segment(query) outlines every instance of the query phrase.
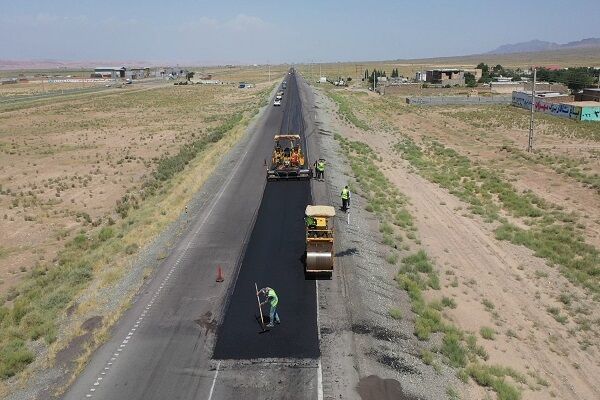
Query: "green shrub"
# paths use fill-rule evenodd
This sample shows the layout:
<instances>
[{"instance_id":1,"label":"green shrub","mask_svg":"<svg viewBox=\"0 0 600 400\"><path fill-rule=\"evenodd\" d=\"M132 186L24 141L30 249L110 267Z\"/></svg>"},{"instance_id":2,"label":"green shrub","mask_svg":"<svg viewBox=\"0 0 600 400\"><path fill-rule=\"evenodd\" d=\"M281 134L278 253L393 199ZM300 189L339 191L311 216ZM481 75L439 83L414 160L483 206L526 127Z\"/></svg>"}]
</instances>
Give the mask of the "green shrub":
<instances>
[{"instance_id":1,"label":"green shrub","mask_svg":"<svg viewBox=\"0 0 600 400\"><path fill-rule=\"evenodd\" d=\"M442 305L445 307L451 308L453 309L457 307L456 303L454 300L454 299L444 296L441 301Z\"/></svg>"},{"instance_id":2,"label":"green shrub","mask_svg":"<svg viewBox=\"0 0 600 400\"><path fill-rule=\"evenodd\" d=\"M98 239L101 241L105 241L113 237L114 236L114 232L113 228L109 227L103 227L98 234Z\"/></svg>"},{"instance_id":3,"label":"green shrub","mask_svg":"<svg viewBox=\"0 0 600 400\"><path fill-rule=\"evenodd\" d=\"M400 309L396 308L390 308L388 312L391 317L396 320L401 320L402 318L402 312Z\"/></svg>"},{"instance_id":4,"label":"green shrub","mask_svg":"<svg viewBox=\"0 0 600 400\"><path fill-rule=\"evenodd\" d=\"M422 362L427 365L432 365L434 361L434 354L430 351L426 349L422 349L420 354Z\"/></svg>"},{"instance_id":5,"label":"green shrub","mask_svg":"<svg viewBox=\"0 0 600 400\"><path fill-rule=\"evenodd\" d=\"M26 347L24 340L16 337L5 342L0 342L0 378L5 379L13 376L33 361L34 357L33 353Z\"/></svg>"},{"instance_id":6,"label":"green shrub","mask_svg":"<svg viewBox=\"0 0 600 400\"><path fill-rule=\"evenodd\" d=\"M480 329L480 333L481 337L487 340L494 340L495 336L495 332L492 328L488 327L481 327Z\"/></svg>"},{"instance_id":7,"label":"green shrub","mask_svg":"<svg viewBox=\"0 0 600 400\"><path fill-rule=\"evenodd\" d=\"M461 339L458 333L453 331L450 331L445 334L443 339L441 351L447 358L450 365L454 367L465 367L467 360L467 352L465 348L461 343Z\"/></svg>"}]
</instances>

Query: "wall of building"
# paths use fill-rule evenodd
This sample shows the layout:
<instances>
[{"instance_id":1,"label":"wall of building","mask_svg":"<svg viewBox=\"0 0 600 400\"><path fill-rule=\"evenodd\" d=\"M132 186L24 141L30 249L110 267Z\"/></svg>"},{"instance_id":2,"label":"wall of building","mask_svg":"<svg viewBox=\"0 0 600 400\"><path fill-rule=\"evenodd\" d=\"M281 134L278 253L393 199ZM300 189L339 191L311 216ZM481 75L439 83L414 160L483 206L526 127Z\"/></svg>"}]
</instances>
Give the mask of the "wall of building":
<instances>
[{"instance_id":1,"label":"wall of building","mask_svg":"<svg viewBox=\"0 0 600 400\"><path fill-rule=\"evenodd\" d=\"M534 102L534 111L541 112L560 117L577 120L581 120L582 111L582 107L561 103L553 103L544 99L536 98ZM522 108L529 109L531 108L531 95L523 92L513 92L512 97L512 105Z\"/></svg>"},{"instance_id":2,"label":"wall of building","mask_svg":"<svg viewBox=\"0 0 600 400\"><path fill-rule=\"evenodd\" d=\"M406 97L406 104L417 105L469 105L492 104L511 104L512 96L435 96L429 96L425 97L421 96L422 97Z\"/></svg>"},{"instance_id":3,"label":"wall of building","mask_svg":"<svg viewBox=\"0 0 600 400\"><path fill-rule=\"evenodd\" d=\"M576 94L575 97L576 101L595 101L600 102L600 89L585 89L584 88L583 93Z\"/></svg>"},{"instance_id":4,"label":"wall of building","mask_svg":"<svg viewBox=\"0 0 600 400\"><path fill-rule=\"evenodd\" d=\"M581 120L584 121L600 121L600 106L596 107L590 106L583 106L585 107L581 107Z\"/></svg>"}]
</instances>

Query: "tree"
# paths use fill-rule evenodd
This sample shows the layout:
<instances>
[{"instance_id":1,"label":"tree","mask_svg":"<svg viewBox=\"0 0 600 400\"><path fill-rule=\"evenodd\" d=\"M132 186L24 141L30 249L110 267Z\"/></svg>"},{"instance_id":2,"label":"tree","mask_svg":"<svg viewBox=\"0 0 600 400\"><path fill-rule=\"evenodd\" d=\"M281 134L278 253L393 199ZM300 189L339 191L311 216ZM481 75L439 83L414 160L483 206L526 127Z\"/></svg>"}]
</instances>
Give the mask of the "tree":
<instances>
[{"instance_id":1,"label":"tree","mask_svg":"<svg viewBox=\"0 0 600 400\"><path fill-rule=\"evenodd\" d=\"M364 78L364 80L368 80L369 78L369 73L368 69L365 69Z\"/></svg>"},{"instance_id":2,"label":"tree","mask_svg":"<svg viewBox=\"0 0 600 400\"><path fill-rule=\"evenodd\" d=\"M482 71L482 75L480 79L479 78L479 83L487 83L491 82L492 79L489 72L489 68L487 64L483 63L479 63L476 67L477 69L481 69Z\"/></svg>"},{"instance_id":3,"label":"tree","mask_svg":"<svg viewBox=\"0 0 600 400\"><path fill-rule=\"evenodd\" d=\"M585 69L581 68L574 69L569 69L566 74L566 78L564 83L574 92L578 91L591 86L593 82L593 78Z\"/></svg>"},{"instance_id":4,"label":"tree","mask_svg":"<svg viewBox=\"0 0 600 400\"><path fill-rule=\"evenodd\" d=\"M502 75L504 71L504 68L499 64L498 64L492 68L492 71L496 74L500 74Z\"/></svg>"},{"instance_id":5,"label":"tree","mask_svg":"<svg viewBox=\"0 0 600 400\"><path fill-rule=\"evenodd\" d=\"M475 75L469 72L465 72L464 76L465 78L465 82L467 87L476 87L477 85L476 78L475 80Z\"/></svg>"},{"instance_id":6,"label":"tree","mask_svg":"<svg viewBox=\"0 0 600 400\"><path fill-rule=\"evenodd\" d=\"M186 78L188 81L192 79L194 77L195 73L196 72L187 72L186 74Z\"/></svg>"},{"instance_id":7,"label":"tree","mask_svg":"<svg viewBox=\"0 0 600 400\"><path fill-rule=\"evenodd\" d=\"M486 75L489 74L489 69L488 65L483 63L479 63L476 67L477 69L481 69L482 70L482 74Z\"/></svg>"}]
</instances>

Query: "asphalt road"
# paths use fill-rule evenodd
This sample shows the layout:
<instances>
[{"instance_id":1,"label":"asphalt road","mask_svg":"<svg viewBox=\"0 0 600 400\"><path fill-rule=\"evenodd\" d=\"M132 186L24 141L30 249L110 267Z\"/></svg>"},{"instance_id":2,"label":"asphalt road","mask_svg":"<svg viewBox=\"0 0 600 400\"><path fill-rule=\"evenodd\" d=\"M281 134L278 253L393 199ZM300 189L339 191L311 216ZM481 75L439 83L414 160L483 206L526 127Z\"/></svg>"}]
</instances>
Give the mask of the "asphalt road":
<instances>
[{"instance_id":1,"label":"asphalt road","mask_svg":"<svg viewBox=\"0 0 600 400\"><path fill-rule=\"evenodd\" d=\"M311 203L310 181L272 181L267 184L257 218L224 321L219 330L214 359L280 358L284 357L317 358L319 354L316 320L316 306L315 283L304 279L302 259L305 245L303 216L306 205ZM260 287L269 286L275 289L279 298L278 312L282 323L263 335L259 335L260 326L254 317L259 315L258 306L254 292L254 282ZM300 99L293 76L289 81L281 129L281 133L304 133ZM264 305L264 312L268 314L269 306Z\"/></svg>"},{"instance_id":2,"label":"asphalt road","mask_svg":"<svg viewBox=\"0 0 600 400\"><path fill-rule=\"evenodd\" d=\"M160 266L158 271L114 328L111 339L95 353L86 368L66 393L65 399L281 399L312 399L317 397L317 378L316 359L319 355L316 316L315 282L304 280L300 258L304 252L302 211L311 198L309 182L277 182L266 184L263 160L270 158L274 134L285 131L303 134L304 124L294 75L288 77L288 87L282 108L271 107L265 112L246 141L224 157L219 169L206 185L207 201L197 214L191 216L190 227ZM260 328L254 317L258 313L253 282L274 287L279 292L282 323L266 334L258 334ZM226 282L215 283L216 266L222 266ZM212 359L213 350L225 361Z\"/></svg>"}]
</instances>

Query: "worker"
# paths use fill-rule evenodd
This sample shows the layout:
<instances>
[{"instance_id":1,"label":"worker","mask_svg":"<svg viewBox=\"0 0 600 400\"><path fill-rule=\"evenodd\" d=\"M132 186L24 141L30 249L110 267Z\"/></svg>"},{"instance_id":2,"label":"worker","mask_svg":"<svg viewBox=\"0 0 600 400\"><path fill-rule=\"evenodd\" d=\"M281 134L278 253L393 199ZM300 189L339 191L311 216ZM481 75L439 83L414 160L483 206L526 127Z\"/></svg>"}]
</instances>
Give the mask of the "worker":
<instances>
[{"instance_id":1,"label":"worker","mask_svg":"<svg viewBox=\"0 0 600 400\"><path fill-rule=\"evenodd\" d=\"M341 193L342 205L342 209L345 213L349 209L350 203L351 194L347 184L343 189Z\"/></svg>"},{"instance_id":2,"label":"worker","mask_svg":"<svg viewBox=\"0 0 600 400\"><path fill-rule=\"evenodd\" d=\"M316 227L316 220L314 217L310 216L306 216L305 219L306 226L311 229Z\"/></svg>"},{"instance_id":3,"label":"worker","mask_svg":"<svg viewBox=\"0 0 600 400\"><path fill-rule=\"evenodd\" d=\"M278 313L277 314L278 297L274 289L267 287L260 289L257 295L262 294L266 295L267 298L264 302L260 303L260 307L268 302L270 303L269 324L268 322L267 327L274 327L273 322L280 324L280 319Z\"/></svg>"},{"instance_id":4,"label":"worker","mask_svg":"<svg viewBox=\"0 0 600 400\"><path fill-rule=\"evenodd\" d=\"M325 162L325 160L324 159L320 159L316 162L315 163L315 168L317 175L317 179L320 180L324 180Z\"/></svg>"},{"instance_id":5,"label":"worker","mask_svg":"<svg viewBox=\"0 0 600 400\"><path fill-rule=\"evenodd\" d=\"M299 154L297 149L294 149L291 155L291 164L294 166L298 166L299 164Z\"/></svg>"}]
</instances>

